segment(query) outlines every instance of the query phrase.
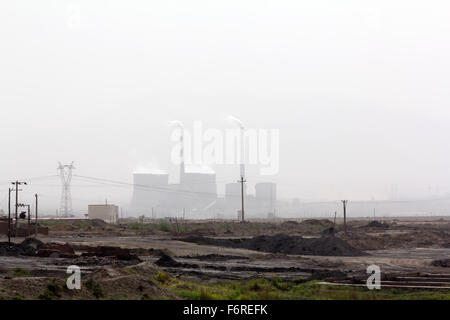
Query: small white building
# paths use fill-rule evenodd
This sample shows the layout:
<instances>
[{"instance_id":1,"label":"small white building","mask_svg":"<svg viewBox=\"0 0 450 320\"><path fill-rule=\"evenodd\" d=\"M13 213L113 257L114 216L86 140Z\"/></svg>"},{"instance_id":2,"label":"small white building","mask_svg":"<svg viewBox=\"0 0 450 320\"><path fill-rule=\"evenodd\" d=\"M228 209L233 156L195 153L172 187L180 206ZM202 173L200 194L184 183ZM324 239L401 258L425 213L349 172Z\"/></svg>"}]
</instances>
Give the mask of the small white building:
<instances>
[{"instance_id":1,"label":"small white building","mask_svg":"<svg viewBox=\"0 0 450 320\"><path fill-rule=\"evenodd\" d=\"M108 223L117 223L119 216L119 207L115 205L105 204L101 204L103 205L88 205L88 217L91 219L100 219Z\"/></svg>"}]
</instances>

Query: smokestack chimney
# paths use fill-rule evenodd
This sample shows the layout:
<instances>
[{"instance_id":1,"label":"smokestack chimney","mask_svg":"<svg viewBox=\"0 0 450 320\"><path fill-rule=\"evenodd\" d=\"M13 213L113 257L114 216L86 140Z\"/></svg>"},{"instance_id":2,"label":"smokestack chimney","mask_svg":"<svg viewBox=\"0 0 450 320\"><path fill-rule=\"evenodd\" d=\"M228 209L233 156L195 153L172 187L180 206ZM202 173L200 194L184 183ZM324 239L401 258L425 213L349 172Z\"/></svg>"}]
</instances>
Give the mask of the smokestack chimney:
<instances>
[{"instance_id":1,"label":"smokestack chimney","mask_svg":"<svg viewBox=\"0 0 450 320\"><path fill-rule=\"evenodd\" d=\"M184 149L184 128L180 127L181 131L180 142L181 146L180 151L180 161L181 159L180 166L180 185L183 185L184 181L185 171Z\"/></svg>"},{"instance_id":2,"label":"smokestack chimney","mask_svg":"<svg viewBox=\"0 0 450 320\"><path fill-rule=\"evenodd\" d=\"M183 124L179 121L175 120L170 122L170 124L175 126L179 128L180 130L180 145L181 143L180 150L180 185L183 185L185 178L185 168L184 149L184 128Z\"/></svg>"},{"instance_id":3,"label":"smokestack chimney","mask_svg":"<svg viewBox=\"0 0 450 320\"><path fill-rule=\"evenodd\" d=\"M245 136L244 134L245 128L241 120L238 119L230 115L229 117L228 117L230 121L234 122L239 128L240 132L240 163L241 161L240 168L240 176L245 179L245 142L244 140Z\"/></svg>"}]
</instances>

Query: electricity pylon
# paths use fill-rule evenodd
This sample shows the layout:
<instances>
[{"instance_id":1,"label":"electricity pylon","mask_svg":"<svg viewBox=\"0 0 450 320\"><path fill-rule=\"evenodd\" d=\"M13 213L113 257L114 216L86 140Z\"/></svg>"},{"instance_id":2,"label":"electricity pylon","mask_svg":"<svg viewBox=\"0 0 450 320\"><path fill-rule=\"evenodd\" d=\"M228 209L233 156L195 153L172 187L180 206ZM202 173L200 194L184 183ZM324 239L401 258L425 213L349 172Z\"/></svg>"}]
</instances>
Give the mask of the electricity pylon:
<instances>
[{"instance_id":1,"label":"electricity pylon","mask_svg":"<svg viewBox=\"0 0 450 320\"><path fill-rule=\"evenodd\" d=\"M72 203L70 186L72 178L72 170L75 169L73 162L68 165L63 165L59 163L58 169L60 173L60 177L62 185L62 189L60 207L60 211L61 215L66 217L72 214Z\"/></svg>"}]
</instances>

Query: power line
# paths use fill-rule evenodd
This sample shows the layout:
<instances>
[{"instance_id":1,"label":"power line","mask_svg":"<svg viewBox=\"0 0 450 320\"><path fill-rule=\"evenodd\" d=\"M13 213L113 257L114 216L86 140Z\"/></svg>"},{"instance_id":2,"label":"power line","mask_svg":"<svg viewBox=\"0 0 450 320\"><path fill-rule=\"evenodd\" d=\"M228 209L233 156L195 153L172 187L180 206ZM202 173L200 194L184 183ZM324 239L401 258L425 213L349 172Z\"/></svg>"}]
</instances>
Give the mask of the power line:
<instances>
[{"instance_id":1,"label":"power line","mask_svg":"<svg viewBox=\"0 0 450 320\"><path fill-rule=\"evenodd\" d=\"M175 193L181 194L196 195L209 196L207 197L217 196L217 193L207 192L195 191L180 189L168 188L155 186L143 185L125 182L98 178L78 175L74 175L74 177L90 180L97 181L104 184L105 183L116 184L120 185L133 186L139 188L147 189L160 192Z\"/></svg>"}]
</instances>

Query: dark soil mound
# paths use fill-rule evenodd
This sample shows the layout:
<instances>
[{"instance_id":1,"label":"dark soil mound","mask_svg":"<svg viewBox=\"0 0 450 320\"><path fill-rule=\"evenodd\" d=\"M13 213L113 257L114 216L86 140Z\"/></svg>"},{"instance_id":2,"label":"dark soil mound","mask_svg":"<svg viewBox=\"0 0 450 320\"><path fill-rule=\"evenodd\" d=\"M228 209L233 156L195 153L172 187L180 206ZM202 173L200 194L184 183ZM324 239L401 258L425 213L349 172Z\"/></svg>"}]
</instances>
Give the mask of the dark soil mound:
<instances>
[{"instance_id":1,"label":"dark soil mound","mask_svg":"<svg viewBox=\"0 0 450 320\"><path fill-rule=\"evenodd\" d=\"M211 254L207 255L188 256L184 256L179 258L192 259L196 259L202 261L212 261L216 262L232 260L238 260L249 259L248 257L242 256L221 255L218 254Z\"/></svg>"},{"instance_id":2,"label":"dark soil mound","mask_svg":"<svg viewBox=\"0 0 450 320\"><path fill-rule=\"evenodd\" d=\"M444 267L449 268L450 266L450 259L444 259L440 260L436 260L432 261L432 265L435 266L440 267Z\"/></svg>"},{"instance_id":3,"label":"dark soil mound","mask_svg":"<svg viewBox=\"0 0 450 320\"><path fill-rule=\"evenodd\" d=\"M41 246L45 244L41 241L35 238L26 238L21 244L21 246L30 247L34 248L36 250L40 249Z\"/></svg>"},{"instance_id":4,"label":"dark soil mound","mask_svg":"<svg viewBox=\"0 0 450 320\"><path fill-rule=\"evenodd\" d=\"M160 259L155 262L156 265L163 267L182 268L192 268L196 269L200 267L199 266L195 264L186 264L178 262L171 257L167 255L162 255Z\"/></svg>"},{"instance_id":5,"label":"dark soil mound","mask_svg":"<svg viewBox=\"0 0 450 320\"><path fill-rule=\"evenodd\" d=\"M313 270L310 279L313 280L342 280L347 278L346 274L344 272L337 270Z\"/></svg>"},{"instance_id":6,"label":"dark soil mound","mask_svg":"<svg viewBox=\"0 0 450 320\"><path fill-rule=\"evenodd\" d=\"M42 246L42 242L38 240L31 238L26 238L22 243L18 244L13 243L9 244L6 242L0 242L0 256L20 256L18 255L27 256L32 256L36 255L37 249Z\"/></svg>"},{"instance_id":7,"label":"dark soil mound","mask_svg":"<svg viewBox=\"0 0 450 320\"><path fill-rule=\"evenodd\" d=\"M171 257L167 255L163 255L159 260L155 262L156 265L166 267L176 267L180 264Z\"/></svg>"},{"instance_id":8,"label":"dark soil mound","mask_svg":"<svg viewBox=\"0 0 450 320\"><path fill-rule=\"evenodd\" d=\"M308 219L301 222L302 225L318 226L321 226L326 227L333 224L334 223L327 219Z\"/></svg>"},{"instance_id":9,"label":"dark soil mound","mask_svg":"<svg viewBox=\"0 0 450 320\"><path fill-rule=\"evenodd\" d=\"M131 248L133 249L129 249L130 253L138 256L156 256L169 255L169 251L166 249L155 249L151 248L147 249L143 248Z\"/></svg>"},{"instance_id":10,"label":"dark soil mound","mask_svg":"<svg viewBox=\"0 0 450 320\"><path fill-rule=\"evenodd\" d=\"M334 227L329 227L331 228L328 228L322 231L321 234L325 236L332 235L336 234L334 233L336 232Z\"/></svg>"},{"instance_id":11,"label":"dark soil mound","mask_svg":"<svg viewBox=\"0 0 450 320\"><path fill-rule=\"evenodd\" d=\"M52 257L59 258L57 257L66 258L74 258L76 257L74 249L68 244L52 243L47 243L42 245L41 245L39 250L37 251L37 255L41 257Z\"/></svg>"},{"instance_id":12,"label":"dark soil mound","mask_svg":"<svg viewBox=\"0 0 450 320\"><path fill-rule=\"evenodd\" d=\"M108 226L108 224L104 221L100 219L92 219L91 222L92 226L101 228L104 227Z\"/></svg>"},{"instance_id":13,"label":"dark soil mound","mask_svg":"<svg viewBox=\"0 0 450 320\"><path fill-rule=\"evenodd\" d=\"M129 261L133 260L140 261L140 260L137 255L131 253L129 249L117 247L105 246L100 246L96 247L85 247L87 248L87 252L83 253L82 256L86 256L109 257L115 257L119 260L124 260Z\"/></svg>"},{"instance_id":14,"label":"dark soil mound","mask_svg":"<svg viewBox=\"0 0 450 320\"><path fill-rule=\"evenodd\" d=\"M271 236L260 236L248 239L218 239L198 237L190 237L179 240L189 242L193 242L198 244L222 246L226 247L241 248L252 250L275 253L306 255L329 256L362 256L367 254L361 250L355 248L342 239L333 237L311 238L305 238L298 236L291 236L282 234Z\"/></svg>"},{"instance_id":15,"label":"dark soil mound","mask_svg":"<svg viewBox=\"0 0 450 320\"><path fill-rule=\"evenodd\" d=\"M366 227L375 228L381 228L385 229L389 228L389 225L385 223L383 223L379 221L372 221L368 223Z\"/></svg>"}]
</instances>

